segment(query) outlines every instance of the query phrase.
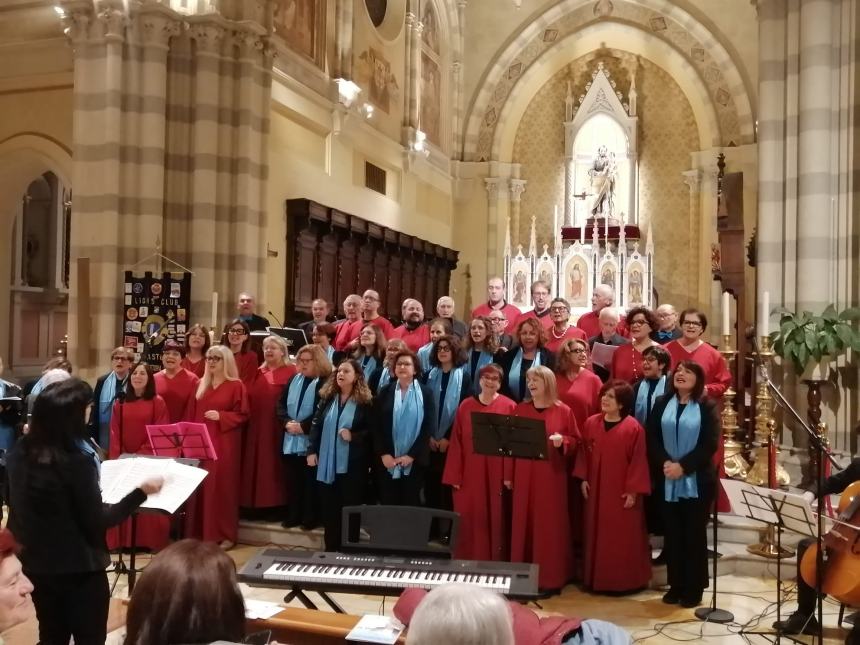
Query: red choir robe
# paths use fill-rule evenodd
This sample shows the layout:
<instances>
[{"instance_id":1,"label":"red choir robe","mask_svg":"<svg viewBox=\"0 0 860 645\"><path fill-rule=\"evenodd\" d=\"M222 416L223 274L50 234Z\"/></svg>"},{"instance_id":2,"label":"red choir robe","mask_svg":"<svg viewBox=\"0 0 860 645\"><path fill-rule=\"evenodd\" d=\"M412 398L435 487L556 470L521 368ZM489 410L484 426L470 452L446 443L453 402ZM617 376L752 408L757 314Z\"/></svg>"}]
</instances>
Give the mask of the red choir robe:
<instances>
[{"instance_id":1,"label":"red choir robe","mask_svg":"<svg viewBox=\"0 0 860 645\"><path fill-rule=\"evenodd\" d=\"M511 334L514 329L516 321L521 313L520 309L515 305L502 301L503 305L500 309L505 314L506 322L504 333ZM473 309L472 314L472 319L480 317L486 317L494 310L489 303L485 302Z\"/></svg>"},{"instance_id":2,"label":"red choir robe","mask_svg":"<svg viewBox=\"0 0 860 645\"><path fill-rule=\"evenodd\" d=\"M577 377L571 380L563 373L557 373L556 376L559 399L571 409L578 428L583 428L587 418L600 411L599 398L599 393L603 384L599 376L590 370L582 368ZM575 562L575 576L578 581L582 576L584 508L585 504L578 481L571 477L568 481L568 504L571 533Z\"/></svg>"},{"instance_id":3,"label":"red choir robe","mask_svg":"<svg viewBox=\"0 0 860 645\"><path fill-rule=\"evenodd\" d=\"M485 405L475 396L462 401L458 409L451 434L442 483L451 486L459 486L459 490L453 490L453 508L460 516L459 535L454 557L458 559L507 561L508 555L502 501L503 479L503 458L480 455L473 451L473 432L471 414L477 412L511 415L517 403L500 394L491 404Z\"/></svg>"},{"instance_id":4,"label":"red choir robe","mask_svg":"<svg viewBox=\"0 0 860 645\"><path fill-rule=\"evenodd\" d=\"M580 316L577 322L577 327L584 331L589 339L601 333L599 322L599 312L590 311ZM629 338L629 330L626 323L626 317L620 315L619 322L616 327L616 333L626 338Z\"/></svg>"},{"instance_id":5,"label":"red choir robe","mask_svg":"<svg viewBox=\"0 0 860 645\"><path fill-rule=\"evenodd\" d=\"M687 351L679 341L675 339L664 346L671 356L671 368L674 369L678 363L684 360L692 360L702 367L705 377L705 394L720 403L724 393L732 382L732 375L723 356L709 344L704 342L695 350L691 352ZM718 469L718 474L721 479L725 478L724 455L724 443L720 439L713 460ZM717 511L722 512L730 512L731 506L723 487L720 483L717 488Z\"/></svg>"},{"instance_id":6,"label":"red choir robe","mask_svg":"<svg viewBox=\"0 0 860 645\"><path fill-rule=\"evenodd\" d=\"M163 398L157 395L151 400L140 399L122 404L114 402L110 425L109 459L115 459L125 453L153 455L145 426L169 423L168 409ZM166 546L169 538L170 516L148 511L137 513L135 546L157 551ZM109 548L131 547L131 520L127 519L119 526L108 529L106 537Z\"/></svg>"},{"instance_id":7,"label":"red choir robe","mask_svg":"<svg viewBox=\"0 0 860 645\"><path fill-rule=\"evenodd\" d=\"M234 353L235 360L239 378L246 387L250 387L256 377L259 364L256 352L249 350L249 351Z\"/></svg>"},{"instance_id":8,"label":"red choir robe","mask_svg":"<svg viewBox=\"0 0 860 645\"><path fill-rule=\"evenodd\" d=\"M548 341L545 345L545 348L554 354L559 350L563 342L570 339L577 339L587 341L588 338L583 331L574 325L570 325L564 332L561 337L557 337L552 324L547 330Z\"/></svg>"},{"instance_id":9,"label":"red choir robe","mask_svg":"<svg viewBox=\"0 0 860 645\"><path fill-rule=\"evenodd\" d=\"M217 388L208 388L200 398L195 400L193 421L206 424L217 459L201 461L201 466L209 473L197 491L194 512L189 514L191 529L189 537L195 537L208 541L220 542L224 540L237 542L242 434L249 415L248 400L244 384L240 381L225 381ZM220 411L220 420L214 421L204 419L204 413L209 410Z\"/></svg>"},{"instance_id":10,"label":"red choir robe","mask_svg":"<svg viewBox=\"0 0 860 645\"><path fill-rule=\"evenodd\" d=\"M554 324L549 313L549 308L548 308L539 315L532 309L526 311L520 314L516 320L513 329L516 330L520 323L524 320L530 318L537 319L541 324L544 329L548 330Z\"/></svg>"},{"instance_id":11,"label":"red choir robe","mask_svg":"<svg viewBox=\"0 0 860 645\"><path fill-rule=\"evenodd\" d=\"M284 433L283 425L276 416L276 408L286 383L297 371L294 365L284 365L273 370L264 365L259 368L258 376L248 390L248 399L251 412L247 431L243 439L240 506L250 508L280 507L286 503L283 466L281 456L281 445Z\"/></svg>"},{"instance_id":12,"label":"red choir robe","mask_svg":"<svg viewBox=\"0 0 860 645\"><path fill-rule=\"evenodd\" d=\"M408 329L405 324L401 325L393 330L392 336L386 338L398 338L402 340L413 353L417 353L418 349L430 342L429 326L423 323L413 330Z\"/></svg>"},{"instance_id":13,"label":"red choir robe","mask_svg":"<svg viewBox=\"0 0 860 645\"><path fill-rule=\"evenodd\" d=\"M569 474L569 460L579 440L579 433L571 409L561 401L556 406L538 411L530 401L518 404L514 413L520 417L543 420L547 437L555 433L561 434L563 438L562 448L557 448L547 439L548 459L544 461L517 459L507 460L506 468L513 484L512 507L511 562L531 562L539 564L539 587L543 589L561 589L573 576L573 557L571 545L567 495Z\"/></svg>"},{"instance_id":14,"label":"red choir robe","mask_svg":"<svg viewBox=\"0 0 860 645\"><path fill-rule=\"evenodd\" d=\"M381 316L378 316L371 320L360 320L356 330L355 338L358 338L363 327L368 322L380 328L387 341L388 340L395 336L395 328L389 320Z\"/></svg>"},{"instance_id":15,"label":"red choir robe","mask_svg":"<svg viewBox=\"0 0 860 645\"><path fill-rule=\"evenodd\" d=\"M205 373L205 366L206 364L205 357L196 362L189 361L188 357L184 357L180 364L183 369L185 369L195 375L198 379L202 379Z\"/></svg>"},{"instance_id":16,"label":"red choir robe","mask_svg":"<svg viewBox=\"0 0 860 645\"><path fill-rule=\"evenodd\" d=\"M610 366L610 377L613 379L619 379L627 382L631 385L643 377L643 354L631 344L619 346L617 350L613 353Z\"/></svg>"},{"instance_id":17,"label":"red choir robe","mask_svg":"<svg viewBox=\"0 0 860 645\"><path fill-rule=\"evenodd\" d=\"M344 352L348 350L348 346L353 340L357 340L363 323L360 318L355 321L345 320L337 325L335 337L333 344L337 351Z\"/></svg>"},{"instance_id":18,"label":"red choir robe","mask_svg":"<svg viewBox=\"0 0 860 645\"><path fill-rule=\"evenodd\" d=\"M607 432L602 414L595 414L586 421L582 435L582 443L575 462L574 477L589 483L589 495L585 505L584 584L593 591L629 591L645 587L651 578L651 553L645 517L643 496L650 493L651 487L646 450L645 430L631 414ZM637 494L635 506L624 510L622 494Z\"/></svg>"},{"instance_id":19,"label":"red choir robe","mask_svg":"<svg viewBox=\"0 0 860 645\"><path fill-rule=\"evenodd\" d=\"M154 375L157 394L163 398L168 410L169 423L174 423L191 420L196 392L200 379L192 373L185 369L180 369L174 377L169 377L166 372L162 370Z\"/></svg>"}]
</instances>

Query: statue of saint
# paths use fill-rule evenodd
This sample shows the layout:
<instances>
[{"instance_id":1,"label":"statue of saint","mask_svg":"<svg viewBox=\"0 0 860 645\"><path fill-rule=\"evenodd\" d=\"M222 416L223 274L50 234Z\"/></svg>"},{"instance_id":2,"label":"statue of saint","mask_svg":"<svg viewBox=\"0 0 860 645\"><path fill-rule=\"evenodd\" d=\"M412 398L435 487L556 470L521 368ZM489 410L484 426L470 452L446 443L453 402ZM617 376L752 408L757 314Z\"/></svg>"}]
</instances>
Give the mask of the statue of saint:
<instances>
[{"instance_id":1,"label":"statue of saint","mask_svg":"<svg viewBox=\"0 0 860 645\"><path fill-rule=\"evenodd\" d=\"M591 181L591 191L595 198L591 212L592 216L608 217L612 215L614 204L615 180L617 169L614 153L608 153L606 146L600 146L592 166L587 172Z\"/></svg>"}]
</instances>

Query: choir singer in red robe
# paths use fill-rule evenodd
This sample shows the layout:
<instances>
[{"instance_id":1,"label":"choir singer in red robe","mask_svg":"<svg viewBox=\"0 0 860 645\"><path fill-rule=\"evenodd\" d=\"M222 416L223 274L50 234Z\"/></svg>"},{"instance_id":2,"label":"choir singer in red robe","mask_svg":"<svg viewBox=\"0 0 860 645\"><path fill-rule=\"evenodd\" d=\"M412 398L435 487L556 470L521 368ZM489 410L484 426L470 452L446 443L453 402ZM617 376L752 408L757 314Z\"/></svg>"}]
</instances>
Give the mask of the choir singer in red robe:
<instances>
[{"instance_id":1,"label":"choir singer in red robe","mask_svg":"<svg viewBox=\"0 0 860 645\"><path fill-rule=\"evenodd\" d=\"M586 500L584 582L590 590L605 592L632 592L647 586L651 576L650 549L642 496L650 493L651 487L646 450L645 431L633 415L633 389L626 382L614 380L605 384L601 391L601 413L588 418L582 433L582 445L577 454L574 476L581 480L582 493Z\"/></svg>"},{"instance_id":2,"label":"choir singer in red robe","mask_svg":"<svg viewBox=\"0 0 860 645\"><path fill-rule=\"evenodd\" d=\"M199 383L199 378L182 366L184 348L174 340L167 340L164 344L162 352L162 361L163 369L154 375L156 391L164 400L168 411L169 423L175 423L189 420L192 414L196 391Z\"/></svg>"},{"instance_id":3,"label":"choir singer in red robe","mask_svg":"<svg viewBox=\"0 0 860 645\"><path fill-rule=\"evenodd\" d=\"M271 512L286 504L283 464L279 454L283 435L283 427L276 414L277 404L287 382L296 372L295 366L287 363L288 347L284 339L274 334L264 339L262 344L264 363L258 370L257 377L247 390L250 410L250 420L243 440L240 506L246 509L267 509Z\"/></svg>"},{"instance_id":4,"label":"choir singer in red robe","mask_svg":"<svg viewBox=\"0 0 860 645\"><path fill-rule=\"evenodd\" d=\"M636 307L627 312L627 322L630 332L630 343L619 346L612 356L610 367L611 378L625 381L632 384L642 378L643 372L643 351L649 347L659 345L651 337L652 330L657 328L656 318L650 310L644 307Z\"/></svg>"},{"instance_id":5,"label":"choir singer in red robe","mask_svg":"<svg viewBox=\"0 0 860 645\"><path fill-rule=\"evenodd\" d=\"M511 481L513 490L512 513L511 562L531 562L539 564L539 587L545 592L557 592L572 578L573 563L568 510L568 487L569 460L579 440L579 434L571 409L558 399L555 375L549 368L540 365L527 370L526 379L530 399L517 405L514 415L544 421L547 438L548 459L543 461L520 459L507 460L506 472L513 474Z\"/></svg>"},{"instance_id":6,"label":"choir singer in red robe","mask_svg":"<svg viewBox=\"0 0 860 645\"><path fill-rule=\"evenodd\" d=\"M203 325L195 324L186 332L184 340L185 346L185 355L182 360L181 366L199 378L202 378L205 372L205 356L210 346L210 336L208 331Z\"/></svg>"},{"instance_id":7,"label":"choir singer in red robe","mask_svg":"<svg viewBox=\"0 0 860 645\"><path fill-rule=\"evenodd\" d=\"M451 436L442 483L453 487L453 508L460 516L459 535L454 555L456 559L508 561L507 540L504 529L502 495L504 476L502 458L478 454L473 451L473 436L472 413L477 412L504 415L511 415L517 404L499 393L504 372L499 365L492 363L482 367L479 372L480 393L463 401L458 408Z\"/></svg>"},{"instance_id":8,"label":"choir singer in red robe","mask_svg":"<svg viewBox=\"0 0 860 645\"><path fill-rule=\"evenodd\" d=\"M250 348L250 329L247 323L237 318L227 325L221 344L228 347L233 354L239 378L246 387L250 386L256 377L258 366L258 358L256 352Z\"/></svg>"},{"instance_id":9,"label":"choir singer in red robe","mask_svg":"<svg viewBox=\"0 0 860 645\"><path fill-rule=\"evenodd\" d=\"M141 361L132 368L125 394L125 402L118 400L114 402L110 425L109 458L114 459L125 453L153 455L145 426L169 423L168 410L164 400L157 394L151 368ZM169 533L169 517L149 512L138 515L136 522L135 546L157 551L167 545ZM131 547L131 520L126 520L123 524L109 531L107 537L109 548L124 547Z\"/></svg>"},{"instance_id":10,"label":"choir singer in red robe","mask_svg":"<svg viewBox=\"0 0 860 645\"><path fill-rule=\"evenodd\" d=\"M673 375L674 394L670 393L658 399L648 420L648 433L652 458L662 469L665 480L661 490L656 490L663 513L669 590L663 597L663 602L691 608L701 604L703 591L708 585L707 528L716 482L716 471L712 459L717 447L719 424L714 400L703 396L705 385L704 371L696 362L689 360L678 364Z\"/></svg>"},{"instance_id":11,"label":"choir singer in red robe","mask_svg":"<svg viewBox=\"0 0 860 645\"><path fill-rule=\"evenodd\" d=\"M209 473L198 490L196 513L191 515L192 520L191 535L205 540L219 542L224 549L235 547L238 533L238 523L241 451L241 434L248 419L248 403L245 388L239 378L232 351L226 346L219 345L210 347L206 355L206 371L196 394L193 421L205 424L218 460L205 460L200 463Z\"/></svg>"}]
</instances>

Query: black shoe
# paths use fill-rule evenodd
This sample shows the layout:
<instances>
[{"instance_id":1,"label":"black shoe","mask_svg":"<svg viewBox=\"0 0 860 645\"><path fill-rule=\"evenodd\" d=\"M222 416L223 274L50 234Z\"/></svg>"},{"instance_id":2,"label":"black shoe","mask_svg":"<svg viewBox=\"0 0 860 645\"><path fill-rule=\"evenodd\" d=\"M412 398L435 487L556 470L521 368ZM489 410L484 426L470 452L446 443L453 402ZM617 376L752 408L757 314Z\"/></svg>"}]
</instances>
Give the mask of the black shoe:
<instances>
[{"instance_id":1,"label":"black shoe","mask_svg":"<svg viewBox=\"0 0 860 645\"><path fill-rule=\"evenodd\" d=\"M682 596L679 603L681 607L688 608L694 608L700 606L702 603L702 593L691 595L686 595Z\"/></svg>"},{"instance_id":2,"label":"black shoe","mask_svg":"<svg viewBox=\"0 0 860 645\"><path fill-rule=\"evenodd\" d=\"M664 549L657 557L651 559L652 566L665 565L667 561L667 557Z\"/></svg>"},{"instance_id":3,"label":"black shoe","mask_svg":"<svg viewBox=\"0 0 860 645\"><path fill-rule=\"evenodd\" d=\"M300 525L300 520L296 519L289 518L281 522L281 526L284 528L294 528Z\"/></svg>"},{"instance_id":4,"label":"black shoe","mask_svg":"<svg viewBox=\"0 0 860 645\"><path fill-rule=\"evenodd\" d=\"M678 604L680 601L680 593L674 589L670 588L662 597L662 602L666 604Z\"/></svg>"},{"instance_id":5,"label":"black shoe","mask_svg":"<svg viewBox=\"0 0 860 645\"><path fill-rule=\"evenodd\" d=\"M818 633L818 623L815 615L807 615L797 610L785 620L774 622L773 627L779 632L785 634L801 634L813 635Z\"/></svg>"}]
</instances>

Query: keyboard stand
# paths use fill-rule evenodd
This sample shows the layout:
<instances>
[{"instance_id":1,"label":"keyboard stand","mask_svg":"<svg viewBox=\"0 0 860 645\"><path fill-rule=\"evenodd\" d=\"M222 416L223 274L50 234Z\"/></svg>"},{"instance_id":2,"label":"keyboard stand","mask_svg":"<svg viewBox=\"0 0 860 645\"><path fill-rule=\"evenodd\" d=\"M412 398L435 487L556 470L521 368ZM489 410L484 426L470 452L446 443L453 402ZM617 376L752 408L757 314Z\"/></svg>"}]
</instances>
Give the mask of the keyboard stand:
<instances>
[{"instance_id":1,"label":"keyboard stand","mask_svg":"<svg viewBox=\"0 0 860 645\"><path fill-rule=\"evenodd\" d=\"M293 599L298 599L306 608L311 609L318 610L317 605L305 594L303 590L297 587L292 587L290 591L284 598L284 603L288 605ZM346 614L347 612L333 599L324 591L315 591L320 597L335 613Z\"/></svg>"}]
</instances>

